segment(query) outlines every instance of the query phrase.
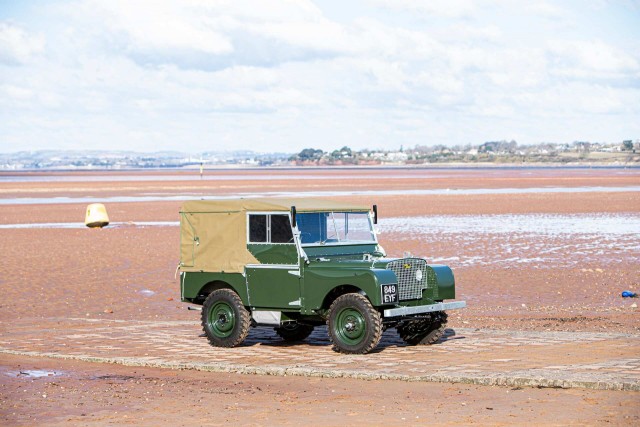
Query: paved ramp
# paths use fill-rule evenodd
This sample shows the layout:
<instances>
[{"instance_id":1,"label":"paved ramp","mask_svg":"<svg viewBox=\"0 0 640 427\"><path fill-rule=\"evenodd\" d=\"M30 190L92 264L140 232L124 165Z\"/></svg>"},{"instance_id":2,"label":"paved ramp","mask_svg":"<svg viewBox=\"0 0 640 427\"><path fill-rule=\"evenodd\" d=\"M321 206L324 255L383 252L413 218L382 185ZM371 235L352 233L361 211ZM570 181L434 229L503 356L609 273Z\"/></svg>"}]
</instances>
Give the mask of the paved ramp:
<instances>
[{"instance_id":1,"label":"paved ramp","mask_svg":"<svg viewBox=\"0 0 640 427\"><path fill-rule=\"evenodd\" d=\"M562 332L532 332L465 329L448 330L446 336L437 344L429 346L407 346L398 338L395 329L387 330L376 352L366 355L343 355L332 352L325 327L319 328L304 342L291 344L282 341L271 328L254 328L243 346L231 349L209 347L196 321L126 321L94 319L44 319L40 325L19 321L11 325L11 329L2 331L0 339L0 353L52 357L129 365L273 375L289 375L464 383L492 385L631 390L640 391L640 335L608 333Z\"/></svg>"}]
</instances>

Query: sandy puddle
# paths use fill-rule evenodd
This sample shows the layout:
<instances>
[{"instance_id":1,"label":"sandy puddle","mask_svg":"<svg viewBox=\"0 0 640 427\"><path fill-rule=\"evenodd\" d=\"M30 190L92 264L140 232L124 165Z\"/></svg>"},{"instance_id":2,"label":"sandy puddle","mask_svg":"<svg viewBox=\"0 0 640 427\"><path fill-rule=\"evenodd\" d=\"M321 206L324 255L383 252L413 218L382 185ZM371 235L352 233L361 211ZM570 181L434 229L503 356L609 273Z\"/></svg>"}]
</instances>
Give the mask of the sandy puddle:
<instances>
[{"instance_id":1,"label":"sandy puddle","mask_svg":"<svg viewBox=\"0 0 640 427\"><path fill-rule=\"evenodd\" d=\"M9 371L3 372L9 376L19 378L35 378L52 377L65 375L60 371L40 370L20 370L18 371Z\"/></svg>"}]
</instances>

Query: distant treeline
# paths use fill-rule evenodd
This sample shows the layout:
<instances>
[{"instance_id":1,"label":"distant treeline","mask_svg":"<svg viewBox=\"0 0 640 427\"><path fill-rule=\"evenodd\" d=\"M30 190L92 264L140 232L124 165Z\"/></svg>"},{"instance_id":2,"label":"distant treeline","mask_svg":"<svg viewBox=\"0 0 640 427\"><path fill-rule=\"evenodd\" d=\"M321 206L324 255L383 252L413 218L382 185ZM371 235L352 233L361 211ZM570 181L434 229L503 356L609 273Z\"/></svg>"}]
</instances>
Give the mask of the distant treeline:
<instances>
[{"instance_id":1,"label":"distant treeline","mask_svg":"<svg viewBox=\"0 0 640 427\"><path fill-rule=\"evenodd\" d=\"M570 143L546 143L527 145L520 145L515 141L491 141L478 145L456 145L452 146L440 145L429 146L417 145L411 148L401 147L397 150L354 150L346 146L332 151L325 151L314 148L306 148L289 158L290 162L297 165L369 165L390 163L398 164L457 163L520 163L524 162L557 163L561 164L579 162L619 163L640 162L640 140L626 140L619 143L606 143L577 141Z\"/></svg>"}]
</instances>

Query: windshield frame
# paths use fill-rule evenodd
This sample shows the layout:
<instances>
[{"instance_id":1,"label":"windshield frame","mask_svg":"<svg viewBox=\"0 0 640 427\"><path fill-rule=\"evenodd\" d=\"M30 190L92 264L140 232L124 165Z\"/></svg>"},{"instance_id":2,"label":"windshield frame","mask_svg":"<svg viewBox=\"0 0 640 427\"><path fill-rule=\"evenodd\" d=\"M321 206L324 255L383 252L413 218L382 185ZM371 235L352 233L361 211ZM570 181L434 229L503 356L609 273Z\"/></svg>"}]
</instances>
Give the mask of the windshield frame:
<instances>
[{"instance_id":1,"label":"windshield frame","mask_svg":"<svg viewBox=\"0 0 640 427\"><path fill-rule=\"evenodd\" d=\"M296 226L297 231L300 233L300 242L302 247L315 247L338 246L365 245L378 245L377 232L374 226L373 219L370 211L344 211L334 210L336 211L299 212L297 215L298 218ZM306 214L326 214L331 215L331 219L327 219L327 224L334 229L337 241L327 241L329 237L325 236L325 241L304 242L303 237L304 230L300 226L300 217ZM346 214L345 219L348 223L348 218L350 214L366 215L369 231L371 236L371 240L340 240L341 236L337 229L336 218L336 214Z\"/></svg>"}]
</instances>

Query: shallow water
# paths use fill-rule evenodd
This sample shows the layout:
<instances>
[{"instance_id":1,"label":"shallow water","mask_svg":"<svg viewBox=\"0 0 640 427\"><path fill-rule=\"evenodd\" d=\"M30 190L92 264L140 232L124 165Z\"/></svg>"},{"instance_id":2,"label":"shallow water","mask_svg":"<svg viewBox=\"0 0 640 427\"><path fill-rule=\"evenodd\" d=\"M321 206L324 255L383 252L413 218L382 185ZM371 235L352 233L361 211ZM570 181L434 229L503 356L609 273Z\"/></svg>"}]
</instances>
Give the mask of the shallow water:
<instances>
[{"instance_id":1,"label":"shallow water","mask_svg":"<svg viewBox=\"0 0 640 427\"><path fill-rule=\"evenodd\" d=\"M279 192L250 192L219 195L190 194L170 195L150 195L95 197L70 197L0 198L0 205L25 204L57 204L80 203L107 203L130 202L178 201L189 200L225 200L241 198L277 197L282 198L317 197L362 196L383 196L440 195L475 195L508 194L557 193L583 193L602 192L606 193L629 192L640 192L640 186L603 187L599 186L585 186L583 187L548 187L526 188L506 188L440 189L379 190L331 191L299 192L295 191Z\"/></svg>"},{"instance_id":2,"label":"shallow water","mask_svg":"<svg viewBox=\"0 0 640 427\"><path fill-rule=\"evenodd\" d=\"M24 378L39 378L46 377L61 376L62 374L61 372L44 370L21 370L19 371L12 371L6 372L6 375L19 378L23 377Z\"/></svg>"},{"instance_id":3,"label":"shallow water","mask_svg":"<svg viewBox=\"0 0 640 427\"><path fill-rule=\"evenodd\" d=\"M83 229L87 227L83 222L75 222L73 223L41 223L19 224L0 224L0 229L49 229L53 228L76 229ZM152 227L179 226L179 221L130 221L128 222L112 222L105 228L141 227Z\"/></svg>"},{"instance_id":4,"label":"shallow water","mask_svg":"<svg viewBox=\"0 0 640 427\"><path fill-rule=\"evenodd\" d=\"M62 171L51 170L14 172L9 170L0 171L0 183L7 182L86 182L159 181L194 181L205 180L209 181L248 180L310 180L349 179L353 178L353 173L357 173L358 178L371 179L380 179L381 175L388 179L422 178L426 179L456 176L466 176L480 173L484 176L502 176L506 174L513 176L529 176L542 173L561 174L571 171L572 175L590 175L597 171L606 171L607 175L626 175L636 172L640 167L615 165L577 166L497 166L441 166L433 167L399 166L373 166L313 167L245 168L220 168L206 169L201 177L198 166L190 169L176 168L169 168L157 170L139 169L137 173L126 169Z\"/></svg>"},{"instance_id":5,"label":"shallow water","mask_svg":"<svg viewBox=\"0 0 640 427\"><path fill-rule=\"evenodd\" d=\"M549 235L582 234L615 235L635 235L640 233L640 214L614 214L599 213L595 214L499 214L477 215L442 215L381 218L379 224L382 231L394 233L405 233L409 232L421 234L448 233L460 233L479 234L496 233L517 234L528 233Z\"/></svg>"},{"instance_id":6,"label":"shallow water","mask_svg":"<svg viewBox=\"0 0 640 427\"><path fill-rule=\"evenodd\" d=\"M595 214L497 214L475 215L441 215L398 217L382 217L377 227L382 234L402 234L409 233L418 236L438 234L512 234L519 235L524 234L551 235L580 235L621 236L625 235L636 236L640 233L640 214L617 214L597 213ZM0 224L0 229L69 228L87 228L83 222L61 222L53 223ZM179 226L179 221L128 221L126 222L111 222L106 228L135 227L170 227Z\"/></svg>"},{"instance_id":7,"label":"shallow water","mask_svg":"<svg viewBox=\"0 0 640 427\"><path fill-rule=\"evenodd\" d=\"M515 214L493 215L441 215L410 217L381 218L377 227L380 231L379 240L383 246L401 248L414 251L414 255L427 258L430 262L446 264L454 268L466 267L491 266L502 269L517 268L524 264L539 268L571 268L583 265L613 266L625 262L637 263L640 258L640 214L591 214ZM87 228L82 222L70 223L2 224L0 229L33 229L56 228L78 229ZM108 229L132 227L179 227L179 221L141 221L137 222L116 222L109 225ZM401 252L388 254L395 257L404 256ZM145 289L139 294L146 295Z\"/></svg>"},{"instance_id":8,"label":"shallow water","mask_svg":"<svg viewBox=\"0 0 640 427\"><path fill-rule=\"evenodd\" d=\"M201 178L197 171L192 174L162 175L149 175L145 174L135 175L31 175L22 176L18 175L0 175L0 183L21 182L120 182L175 181L217 181L248 180L252 181L291 180L320 180L353 179L354 175L335 173L319 175L299 173L261 174L229 174L209 175L205 173ZM426 173L388 174L384 179L404 179L421 178L428 179L449 177L450 175L430 172ZM381 174L364 174L358 173L357 179L380 179Z\"/></svg>"},{"instance_id":9,"label":"shallow water","mask_svg":"<svg viewBox=\"0 0 640 427\"><path fill-rule=\"evenodd\" d=\"M379 223L381 243L394 242L395 246L406 246L410 241L422 251L414 255L426 257L430 262L447 264L453 267L494 266L501 268L516 268L520 265L527 264L540 268L578 267L585 264L607 266L628 262L637 262L640 258L640 214L510 214L506 215L463 215L386 218Z\"/></svg>"}]
</instances>

